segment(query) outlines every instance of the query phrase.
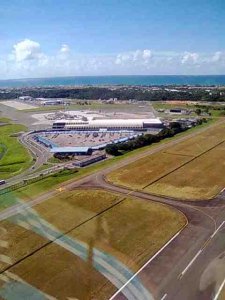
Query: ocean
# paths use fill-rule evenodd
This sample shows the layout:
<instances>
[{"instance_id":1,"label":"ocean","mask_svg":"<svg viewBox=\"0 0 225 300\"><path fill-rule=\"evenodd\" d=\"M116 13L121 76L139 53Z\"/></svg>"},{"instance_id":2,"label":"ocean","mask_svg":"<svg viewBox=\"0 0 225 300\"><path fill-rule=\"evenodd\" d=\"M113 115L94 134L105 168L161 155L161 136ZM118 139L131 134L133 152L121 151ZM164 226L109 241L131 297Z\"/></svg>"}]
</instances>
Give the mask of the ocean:
<instances>
[{"instance_id":1,"label":"ocean","mask_svg":"<svg viewBox=\"0 0 225 300\"><path fill-rule=\"evenodd\" d=\"M192 86L196 85L207 86L217 85L218 86L225 85L225 75L207 75L203 76L169 75L136 75L134 76L85 76L63 77L42 78L30 79L1 80L0 81L0 88L4 88L33 87L37 86L41 87L52 86L83 86L90 85L137 85L148 86L171 85L188 85Z\"/></svg>"}]
</instances>

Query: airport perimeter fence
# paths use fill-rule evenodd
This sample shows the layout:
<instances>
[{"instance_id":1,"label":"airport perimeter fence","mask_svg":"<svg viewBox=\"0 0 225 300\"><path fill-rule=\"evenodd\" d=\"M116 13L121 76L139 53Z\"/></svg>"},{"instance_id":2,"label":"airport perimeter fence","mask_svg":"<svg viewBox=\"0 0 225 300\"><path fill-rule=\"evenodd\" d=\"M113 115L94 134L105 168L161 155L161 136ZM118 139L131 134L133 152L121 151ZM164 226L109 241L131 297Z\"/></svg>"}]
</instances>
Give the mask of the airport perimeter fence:
<instances>
[{"instance_id":1,"label":"airport perimeter fence","mask_svg":"<svg viewBox=\"0 0 225 300\"><path fill-rule=\"evenodd\" d=\"M29 179L25 179L15 184L0 190L0 195L1 195L14 191L18 189L26 186L33 183L37 182L54 175L55 174L59 173L57 172L48 172L50 173L45 173L39 174L36 176Z\"/></svg>"}]
</instances>

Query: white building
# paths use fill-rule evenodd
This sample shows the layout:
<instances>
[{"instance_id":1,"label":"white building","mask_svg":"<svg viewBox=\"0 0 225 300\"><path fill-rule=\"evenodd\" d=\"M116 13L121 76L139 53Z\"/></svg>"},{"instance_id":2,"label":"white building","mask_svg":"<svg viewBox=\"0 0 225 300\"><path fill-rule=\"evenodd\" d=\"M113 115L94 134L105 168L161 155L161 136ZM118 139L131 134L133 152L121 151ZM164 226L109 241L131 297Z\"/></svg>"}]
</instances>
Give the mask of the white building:
<instances>
[{"instance_id":1,"label":"white building","mask_svg":"<svg viewBox=\"0 0 225 300\"><path fill-rule=\"evenodd\" d=\"M21 96L20 95L19 100L26 101L33 100L33 97L29 96Z\"/></svg>"},{"instance_id":2,"label":"white building","mask_svg":"<svg viewBox=\"0 0 225 300\"><path fill-rule=\"evenodd\" d=\"M84 121L80 120L63 120L55 121L53 124L53 129L82 130L100 130L104 129L111 130L134 130L141 131L156 128L161 128L163 127L162 123L159 118L155 118L153 119L104 119Z\"/></svg>"}]
</instances>

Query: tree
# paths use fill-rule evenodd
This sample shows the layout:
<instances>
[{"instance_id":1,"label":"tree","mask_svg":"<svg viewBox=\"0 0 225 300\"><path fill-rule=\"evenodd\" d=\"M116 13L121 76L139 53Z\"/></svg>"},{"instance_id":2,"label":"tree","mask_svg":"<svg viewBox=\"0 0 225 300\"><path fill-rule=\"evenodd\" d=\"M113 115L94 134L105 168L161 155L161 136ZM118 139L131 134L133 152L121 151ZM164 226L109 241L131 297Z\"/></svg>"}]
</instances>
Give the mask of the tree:
<instances>
[{"instance_id":1,"label":"tree","mask_svg":"<svg viewBox=\"0 0 225 300\"><path fill-rule=\"evenodd\" d=\"M116 144L110 144L108 145L107 145L105 149L107 154L113 155L116 156L120 155L120 151L119 153L118 148Z\"/></svg>"},{"instance_id":2,"label":"tree","mask_svg":"<svg viewBox=\"0 0 225 300\"><path fill-rule=\"evenodd\" d=\"M197 108L195 111L195 112L198 116L201 115L201 111L202 112L200 108Z\"/></svg>"}]
</instances>

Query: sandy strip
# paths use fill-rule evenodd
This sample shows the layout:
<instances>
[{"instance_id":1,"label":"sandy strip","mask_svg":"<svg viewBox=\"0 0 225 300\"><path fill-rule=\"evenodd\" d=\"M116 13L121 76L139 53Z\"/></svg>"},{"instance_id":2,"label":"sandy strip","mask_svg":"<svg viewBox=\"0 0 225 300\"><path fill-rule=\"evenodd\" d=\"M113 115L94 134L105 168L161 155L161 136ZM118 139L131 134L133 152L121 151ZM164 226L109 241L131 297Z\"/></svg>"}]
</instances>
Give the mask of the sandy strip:
<instances>
[{"instance_id":1,"label":"sandy strip","mask_svg":"<svg viewBox=\"0 0 225 300\"><path fill-rule=\"evenodd\" d=\"M37 106L32 105L21 102L15 101L1 101L0 104L6 105L7 106L12 107L18 110L24 110L28 109L37 108Z\"/></svg>"}]
</instances>

